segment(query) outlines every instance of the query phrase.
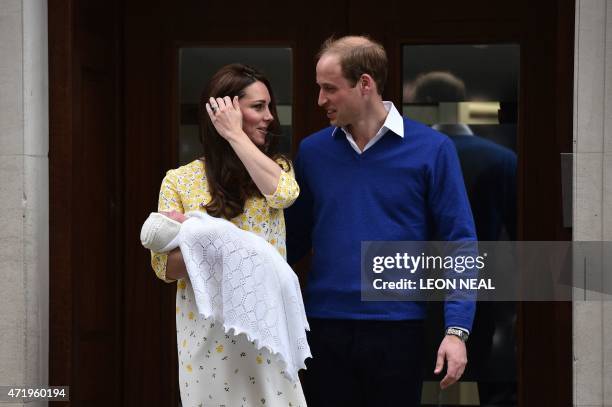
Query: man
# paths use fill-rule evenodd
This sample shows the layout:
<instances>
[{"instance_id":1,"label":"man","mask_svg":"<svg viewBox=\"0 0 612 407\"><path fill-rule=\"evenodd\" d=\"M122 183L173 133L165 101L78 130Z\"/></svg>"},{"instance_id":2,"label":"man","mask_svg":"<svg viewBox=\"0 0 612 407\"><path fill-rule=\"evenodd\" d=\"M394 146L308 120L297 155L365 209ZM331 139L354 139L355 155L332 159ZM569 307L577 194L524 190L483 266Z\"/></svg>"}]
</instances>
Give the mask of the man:
<instances>
[{"instance_id":1,"label":"man","mask_svg":"<svg viewBox=\"0 0 612 407\"><path fill-rule=\"evenodd\" d=\"M313 357L307 365L303 384L308 404L314 407L329 406L417 406L420 402L425 304L413 302L361 302L360 251L362 241L476 241L474 226L453 141L428 127L401 116L391 102L383 101L381 96L387 76L387 58L383 46L365 37L348 36L338 39L328 39L321 48L316 68L317 82L320 88L318 103L324 110L332 126L309 136L301 143L295 164L296 175L301 189L300 197L287 212L289 262L295 262L312 250L313 256L305 292L306 308L311 328L309 340ZM443 389L460 379L467 362L465 341L471 327L475 307L473 302L446 301L445 308L447 333L439 346L435 374L441 373L446 361L447 371L440 384Z\"/></svg>"}]
</instances>

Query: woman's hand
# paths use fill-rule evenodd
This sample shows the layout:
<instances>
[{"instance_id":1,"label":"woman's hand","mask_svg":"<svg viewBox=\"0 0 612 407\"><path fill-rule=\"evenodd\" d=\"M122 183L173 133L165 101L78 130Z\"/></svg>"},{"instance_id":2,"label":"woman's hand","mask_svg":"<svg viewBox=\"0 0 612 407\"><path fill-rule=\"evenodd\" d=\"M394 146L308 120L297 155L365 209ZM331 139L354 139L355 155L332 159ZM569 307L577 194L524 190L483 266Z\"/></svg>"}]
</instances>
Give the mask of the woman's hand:
<instances>
[{"instance_id":1,"label":"woman's hand","mask_svg":"<svg viewBox=\"0 0 612 407\"><path fill-rule=\"evenodd\" d=\"M209 116L218 133L227 140L238 157L244 165L255 184L262 194L266 195L270 195L274 193L278 185L281 174L281 170L280 166L267 156L254 144L246 133L242 130L242 114L237 96L232 100L227 96L223 98L210 98L206 105L206 109Z\"/></svg>"},{"instance_id":2,"label":"woman's hand","mask_svg":"<svg viewBox=\"0 0 612 407\"><path fill-rule=\"evenodd\" d=\"M242 128L242 115L238 100L238 96L235 96L232 101L228 95L223 98L210 98L208 103L205 105L208 114L214 126L219 134L229 142L235 141L242 137L247 137Z\"/></svg>"}]
</instances>

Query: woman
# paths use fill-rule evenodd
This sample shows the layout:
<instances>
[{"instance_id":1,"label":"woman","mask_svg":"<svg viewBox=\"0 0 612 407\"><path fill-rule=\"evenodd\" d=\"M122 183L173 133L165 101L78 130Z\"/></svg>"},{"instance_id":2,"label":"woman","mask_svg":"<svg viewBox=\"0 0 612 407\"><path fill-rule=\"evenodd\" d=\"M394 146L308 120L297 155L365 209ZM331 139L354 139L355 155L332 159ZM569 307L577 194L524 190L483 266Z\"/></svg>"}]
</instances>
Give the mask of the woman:
<instances>
[{"instance_id":1,"label":"woman","mask_svg":"<svg viewBox=\"0 0 612 407\"><path fill-rule=\"evenodd\" d=\"M300 192L289 161L276 153L274 134L278 134L280 126L271 87L266 78L253 68L240 64L231 64L220 69L212 78L200 101L200 126L204 152L203 157L177 169L168 171L162 183L158 208L160 212L185 212L197 210L204 211L213 216L228 219L241 229L255 233L266 240L285 257L285 230L283 209L292 204ZM208 319L204 319L198 314L193 292L180 250L176 249L166 254L152 253L152 265L158 277L167 282L178 280L176 316L180 390L183 405L190 406L206 405L247 406L306 406L299 382L293 383L285 378L274 358L264 349L259 350L242 335L225 334L221 326Z\"/></svg>"}]
</instances>

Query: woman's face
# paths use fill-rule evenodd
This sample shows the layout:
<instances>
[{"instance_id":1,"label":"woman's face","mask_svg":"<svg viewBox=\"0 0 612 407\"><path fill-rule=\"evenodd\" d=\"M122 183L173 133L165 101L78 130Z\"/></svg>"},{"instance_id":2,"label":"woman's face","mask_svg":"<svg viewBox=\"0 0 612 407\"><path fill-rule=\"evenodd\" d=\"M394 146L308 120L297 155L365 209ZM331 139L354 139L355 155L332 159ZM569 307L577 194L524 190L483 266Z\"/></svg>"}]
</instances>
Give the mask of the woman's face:
<instances>
[{"instance_id":1,"label":"woman's face","mask_svg":"<svg viewBox=\"0 0 612 407\"><path fill-rule=\"evenodd\" d=\"M262 82L257 81L243 89L245 95L239 99L239 103L243 118L243 130L255 145L262 146L265 144L268 128L274 119L269 109L271 98L267 88Z\"/></svg>"}]
</instances>

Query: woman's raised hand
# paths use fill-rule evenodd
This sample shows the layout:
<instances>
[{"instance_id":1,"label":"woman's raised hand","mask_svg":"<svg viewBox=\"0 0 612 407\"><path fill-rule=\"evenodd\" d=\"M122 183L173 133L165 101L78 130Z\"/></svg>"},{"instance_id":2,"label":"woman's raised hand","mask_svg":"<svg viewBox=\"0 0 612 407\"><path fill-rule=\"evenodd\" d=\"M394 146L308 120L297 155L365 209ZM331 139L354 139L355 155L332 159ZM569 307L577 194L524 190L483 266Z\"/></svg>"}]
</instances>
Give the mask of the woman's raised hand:
<instances>
[{"instance_id":1,"label":"woman's raised hand","mask_svg":"<svg viewBox=\"0 0 612 407\"><path fill-rule=\"evenodd\" d=\"M208 103L206 103L206 110L214 126L219 134L228 141L232 141L246 134L242 131L242 115L237 95L232 100L228 95L223 98L210 98Z\"/></svg>"}]
</instances>

